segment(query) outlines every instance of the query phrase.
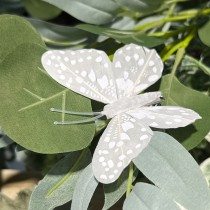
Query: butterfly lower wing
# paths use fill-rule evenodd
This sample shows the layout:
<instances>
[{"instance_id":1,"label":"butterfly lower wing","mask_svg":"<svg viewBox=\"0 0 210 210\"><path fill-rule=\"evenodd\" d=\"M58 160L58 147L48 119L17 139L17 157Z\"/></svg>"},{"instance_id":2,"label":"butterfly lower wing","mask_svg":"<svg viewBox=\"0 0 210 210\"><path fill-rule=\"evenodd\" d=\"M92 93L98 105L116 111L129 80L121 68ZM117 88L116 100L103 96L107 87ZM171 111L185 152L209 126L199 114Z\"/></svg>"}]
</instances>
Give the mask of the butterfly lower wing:
<instances>
[{"instance_id":1,"label":"butterfly lower wing","mask_svg":"<svg viewBox=\"0 0 210 210\"><path fill-rule=\"evenodd\" d=\"M121 114L115 116L110 122L102 135L96 148L93 157L93 162L92 160L94 174L98 181L106 184L114 182L120 175L125 167L129 164L131 160L137 156L148 144L152 136L152 132L150 128L143 125L133 118L126 114Z\"/></svg>"},{"instance_id":2,"label":"butterfly lower wing","mask_svg":"<svg viewBox=\"0 0 210 210\"><path fill-rule=\"evenodd\" d=\"M141 119L144 123L145 124L151 127L160 128L173 128L184 127L192 123L196 120L202 118L197 113L192 110L186 108L175 106L151 106L149 107L144 107L140 109L129 111L129 115L130 115L136 119Z\"/></svg>"},{"instance_id":3,"label":"butterfly lower wing","mask_svg":"<svg viewBox=\"0 0 210 210\"><path fill-rule=\"evenodd\" d=\"M117 97L116 92L115 82L112 73L111 67L111 63L107 55L102 51L91 49L84 49L75 51L67 50L63 51L59 50L52 50L47 52L43 54L42 59L42 63L47 72L49 73L52 78L62 85L80 94L92 99L105 103L110 103L116 100Z\"/></svg>"},{"instance_id":4,"label":"butterfly lower wing","mask_svg":"<svg viewBox=\"0 0 210 210\"><path fill-rule=\"evenodd\" d=\"M139 93L147 88L158 80L161 76L163 68L163 64L160 57L155 50L151 50L147 48L133 44L129 44L119 49L115 52L113 61L114 67L114 72L116 80L116 84L118 93L118 97L121 98L125 96L130 96L135 95Z\"/></svg>"}]
</instances>

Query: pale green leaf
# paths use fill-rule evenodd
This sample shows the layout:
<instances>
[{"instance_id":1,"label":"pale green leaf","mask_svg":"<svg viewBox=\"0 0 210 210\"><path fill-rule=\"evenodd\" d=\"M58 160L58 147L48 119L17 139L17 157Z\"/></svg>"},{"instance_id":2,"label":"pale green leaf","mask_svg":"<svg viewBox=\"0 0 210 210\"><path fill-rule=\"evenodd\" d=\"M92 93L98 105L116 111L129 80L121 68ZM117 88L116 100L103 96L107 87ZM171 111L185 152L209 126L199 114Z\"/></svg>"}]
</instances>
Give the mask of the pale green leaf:
<instances>
[{"instance_id":1,"label":"pale green leaf","mask_svg":"<svg viewBox=\"0 0 210 210\"><path fill-rule=\"evenodd\" d=\"M75 27L83 30L90 32L94 34L101 35L112 38L121 42L125 44L129 44L132 43L142 45L148 47L153 47L164 43L165 41L165 39L157 37L154 37L147 35L144 33L140 31L122 30L118 30L110 28L106 28L92 25L86 24L80 24Z\"/></svg>"},{"instance_id":2,"label":"pale green leaf","mask_svg":"<svg viewBox=\"0 0 210 210\"><path fill-rule=\"evenodd\" d=\"M173 200L168 195L168 194L162 191L157 187L153 185L144 183L137 183L129 196L125 201L123 206L123 210L172 210L180 210Z\"/></svg>"},{"instance_id":3,"label":"pale green leaf","mask_svg":"<svg viewBox=\"0 0 210 210\"><path fill-rule=\"evenodd\" d=\"M195 111L201 115L202 119L198 120L192 125L182 128L172 129L166 131L173 136L178 140L189 150L196 146L202 141L209 131L210 113L210 98L207 96L197 91L191 89L185 86L178 81L176 77L171 74L162 77L160 89L164 96L165 100L163 104L166 105L172 105L185 107L191 109Z\"/></svg>"},{"instance_id":4,"label":"pale green leaf","mask_svg":"<svg viewBox=\"0 0 210 210\"><path fill-rule=\"evenodd\" d=\"M205 177L207 181L209 186L210 186L210 158L207 158L207 159L203 161L200 165L200 168Z\"/></svg>"},{"instance_id":5,"label":"pale green leaf","mask_svg":"<svg viewBox=\"0 0 210 210\"><path fill-rule=\"evenodd\" d=\"M98 24L104 24L110 22L115 18L117 13L118 13L119 7L118 5L111 0L105 0L107 1L101 0L93 0L89 1L83 0L58 0L60 1L54 0L42 0L49 3L61 9L76 18L82 21L87 23Z\"/></svg>"},{"instance_id":6,"label":"pale green leaf","mask_svg":"<svg viewBox=\"0 0 210 210\"><path fill-rule=\"evenodd\" d=\"M44 2L41 0L22 0L27 11L31 16L39 18L39 19L48 20L52 19L58 16L62 11L56 7L48 3Z\"/></svg>"},{"instance_id":7,"label":"pale green leaf","mask_svg":"<svg viewBox=\"0 0 210 210\"><path fill-rule=\"evenodd\" d=\"M57 206L59 206L71 200L73 196L74 189L77 181L83 172L86 166L90 163L91 159L91 155L88 149L81 152L75 152L69 154L61 160L55 165L38 185L33 192L30 201L29 206L29 210L41 210L39 209L47 210L51 210Z\"/></svg>"},{"instance_id":8,"label":"pale green leaf","mask_svg":"<svg viewBox=\"0 0 210 210\"><path fill-rule=\"evenodd\" d=\"M76 184L73 195L71 207L71 210L87 210L91 199L97 186L98 186L98 182L93 175L92 166L91 164L84 169L79 178Z\"/></svg>"},{"instance_id":9,"label":"pale green leaf","mask_svg":"<svg viewBox=\"0 0 210 210\"><path fill-rule=\"evenodd\" d=\"M124 0L116 0L116 2L125 7L129 8L129 9L134 11L136 12L143 13L154 12L154 10L158 9L160 7L164 0L154 0L156 1L152 0L128 0L130 1Z\"/></svg>"},{"instance_id":10,"label":"pale green leaf","mask_svg":"<svg viewBox=\"0 0 210 210\"><path fill-rule=\"evenodd\" d=\"M95 41L97 36L91 33L69 26L64 26L50 23L36 19L29 18L26 20L30 21L33 26L38 30L46 44L51 47L69 47L73 46L79 48L77 47L93 42L91 41Z\"/></svg>"},{"instance_id":11,"label":"pale green leaf","mask_svg":"<svg viewBox=\"0 0 210 210\"><path fill-rule=\"evenodd\" d=\"M159 188L163 191L175 201L181 205L185 208L191 210L197 210L199 209L206 210L210 209L210 192L208 188L207 183L197 164L190 154L188 153L186 149L173 138L167 134L160 132L154 132L154 135L151 140L149 145L142 151L138 157L133 160L135 164L141 172Z\"/></svg>"},{"instance_id":12,"label":"pale green leaf","mask_svg":"<svg viewBox=\"0 0 210 210\"><path fill-rule=\"evenodd\" d=\"M85 119L80 116L63 115L60 113L55 113L50 111L50 107L75 111L86 111L90 112L92 110L90 100L65 88L56 82L46 73L41 64L41 56L45 51L45 49L35 44L29 44L27 43L20 46L14 51L0 64L0 81L1 85L0 100L4 103L0 103L0 124L7 135L16 142L27 149L41 153L58 153L79 150L88 146L92 140L95 131L95 127L94 123L90 123L77 125L53 125L54 121Z\"/></svg>"}]
</instances>

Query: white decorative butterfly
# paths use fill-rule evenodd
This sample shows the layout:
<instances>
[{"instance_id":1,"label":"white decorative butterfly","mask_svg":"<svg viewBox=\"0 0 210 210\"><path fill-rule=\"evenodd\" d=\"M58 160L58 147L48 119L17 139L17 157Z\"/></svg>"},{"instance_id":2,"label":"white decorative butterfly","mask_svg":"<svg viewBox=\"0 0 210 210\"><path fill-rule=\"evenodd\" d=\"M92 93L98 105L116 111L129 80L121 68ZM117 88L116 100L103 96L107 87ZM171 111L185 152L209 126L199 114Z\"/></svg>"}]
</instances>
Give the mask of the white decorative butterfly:
<instances>
[{"instance_id":1,"label":"white decorative butterfly","mask_svg":"<svg viewBox=\"0 0 210 210\"><path fill-rule=\"evenodd\" d=\"M161 101L161 92L154 92L137 95L140 92L144 90L157 81L161 76L163 68L163 63L155 50L151 50L134 44L129 44L117 50L114 55L113 62L110 61L108 57L103 51L91 49L85 49L73 51L69 50L64 51L54 50L44 53L42 60L42 64L49 74L53 78L62 85L80 94L92 99L106 104L103 111L95 114L99 114L99 116L93 117L89 121L96 119L104 115L111 120L101 137L94 153L92 165L95 177L102 183L110 183L115 181L120 175L123 170L148 144L153 134L150 127L159 128L173 128L182 127L194 122L197 119L201 118L198 114L189 109L175 106L150 106ZM80 122L57 122L57 124L71 124ZM75 112L65 112L73 114Z\"/></svg>"}]
</instances>

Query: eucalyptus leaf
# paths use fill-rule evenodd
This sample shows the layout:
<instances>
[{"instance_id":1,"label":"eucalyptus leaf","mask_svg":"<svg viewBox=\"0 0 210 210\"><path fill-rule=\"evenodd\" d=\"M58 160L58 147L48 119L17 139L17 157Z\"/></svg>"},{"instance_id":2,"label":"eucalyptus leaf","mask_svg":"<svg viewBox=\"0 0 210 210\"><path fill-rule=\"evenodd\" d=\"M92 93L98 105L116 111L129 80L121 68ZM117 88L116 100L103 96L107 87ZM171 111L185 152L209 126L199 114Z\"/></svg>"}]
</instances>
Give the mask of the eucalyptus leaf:
<instances>
[{"instance_id":1,"label":"eucalyptus leaf","mask_svg":"<svg viewBox=\"0 0 210 210\"><path fill-rule=\"evenodd\" d=\"M209 187L210 185L210 158L207 158L207 159L203 161L200 165L200 168L206 179Z\"/></svg>"},{"instance_id":2,"label":"eucalyptus leaf","mask_svg":"<svg viewBox=\"0 0 210 210\"><path fill-rule=\"evenodd\" d=\"M92 25L86 24L80 24L76 26L76 28L93 33L93 34L102 35L112 38L125 44L133 43L136 44L142 45L148 47L153 47L164 43L165 41L165 39L157 37L154 37L147 35L144 33L140 31L134 31L118 30L110 28L106 28Z\"/></svg>"},{"instance_id":3,"label":"eucalyptus leaf","mask_svg":"<svg viewBox=\"0 0 210 210\"><path fill-rule=\"evenodd\" d=\"M199 28L198 33L200 39L203 43L209 47L210 47L210 41L209 37L210 29L210 20L208 21L203 25Z\"/></svg>"},{"instance_id":4,"label":"eucalyptus leaf","mask_svg":"<svg viewBox=\"0 0 210 210\"><path fill-rule=\"evenodd\" d=\"M210 209L210 192L206 180L201 172L199 167L195 161L185 148L169 135L162 132L155 132L151 140L149 145L142 151L138 157L133 160L138 169L159 188L176 202L185 208L191 210L197 210L199 209L206 210Z\"/></svg>"},{"instance_id":5,"label":"eucalyptus leaf","mask_svg":"<svg viewBox=\"0 0 210 210\"><path fill-rule=\"evenodd\" d=\"M77 182L74 190L72 202L71 206L71 210L87 210L90 202L95 190L98 185L98 182L93 175L92 166L90 163L83 171L80 176Z\"/></svg>"},{"instance_id":6,"label":"eucalyptus leaf","mask_svg":"<svg viewBox=\"0 0 210 210\"><path fill-rule=\"evenodd\" d=\"M129 168L127 167L122 173L118 179L113 183L104 185L104 189L105 201L103 208L103 210L106 210L112 207L125 193L127 189L128 180L129 172ZM135 170L133 180L135 180L137 176L137 170Z\"/></svg>"},{"instance_id":7,"label":"eucalyptus leaf","mask_svg":"<svg viewBox=\"0 0 210 210\"><path fill-rule=\"evenodd\" d=\"M207 96L197 91L191 89L187 87L180 83L174 75L170 74L162 77L160 89L163 94L165 99L163 105L172 105L185 107L193 110L200 114L202 118L201 120L197 120L194 124L183 128L173 129L167 130L168 133L173 136L178 140L189 150L196 146L202 141L209 131L209 126L208 122L210 122L210 98Z\"/></svg>"},{"instance_id":8,"label":"eucalyptus leaf","mask_svg":"<svg viewBox=\"0 0 210 210\"><path fill-rule=\"evenodd\" d=\"M133 11L141 13L155 12L153 11L157 9L160 7L164 0L154 0L156 1L152 0L128 0L130 1L124 0L116 0L116 2L123 6L128 8Z\"/></svg>"},{"instance_id":9,"label":"eucalyptus leaf","mask_svg":"<svg viewBox=\"0 0 210 210\"><path fill-rule=\"evenodd\" d=\"M1 35L0 44L1 48L0 49L0 64L4 59L4 58L10 54L16 47L24 43L35 43L40 45L44 47L45 46L43 41L38 33L29 22L22 18L17 16L11 15L1 15L0 18L0 31Z\"/></svg>"},{"instance_id":10,"label":"eucalyptus leaf","mask_svg":"<svg viewBox=\"0 0 210 210\"><path fill-rule=\"evenodd\" d=\"M129 196L125 201L123 206L123 210L140 210L138 209L145 210L180 210L180 209L171 198L167 194L157 187L153 185L145 183L137 183Z\"/></svg>"},{"instance_id":11,"label":"eucalyptus leaf","mask_svg":"<svg viewBox=\"0 0 210 210\"><path fill-rule=\"evenodd\" d=\"M67 155L55 165L38 185L33 192L30 201L29 206L29 210L41 210L39 209L47 210L51 210L56 207L62 205L67 202L71 200L73 196L73 192L77 181L83 172L85 168L91 161L91 156L90 151L86 149L81 152L77 152L71 153Z\"/></svg>"},{"instance_id":12,"label":"eucalyptus leaf","mask_svg":"<svg viewBox=\"0 0 210 210\"><path fill-rule=\"evenodd\" d=\"M45 49L35 44L29 44L27 43L20 46L8 56L0 65L0 79L1 87L0 98L4 103L0 103L0 124L7 135L19 144L27 149L41 153L58 153L79 150L88 146L93 138L95 130L95 126L94 123L90 123L77 125L54 125L53 121L72 120L79 120L85 118L80 116L63 115L60 113L55 113L50 111L50 107L76 111L86 111L90 112L92 110L90 100L75 93L63 87L52 79L43 69L41 62L41 56L45 51Z\"/></svg>"},{"instance_id":13,"label":"eucalyptus leaf","mask_svg":"<svg viewBox=\"0 0 210 210\"><path fill-rule=\"evenodd\" d=\"M87 23L98 24L104 24L110 22L115 18L118 13L119 9L119 6L111 0L105 0L107 1L101 0L93 0L89 1L83 0L58 0L60 1L54 0L42 0L49 3L61 9L76 18Z\"/></svg>"},{"instance_id":14,"label":"eucalyptus leaf","mask_svg":"<svg viewBox=\"0 0 210 210\"><path fill-rule=\"evenodd\" d=\"M54 18L58 16L62 11L56 7L48 3L44 2L41 0L23 0L24 5L26 9L31 16L39 18L45 20L49 20Z\"/></svg>"},{"instance_id":15,"label":"eucalyptus leaf","mask_svg":"<svg viewBox=\"0 0 210 210\"><path fill-rule=\"evenodd\" d=\"M42 37L42 38L48 46L55 48L56 47L69 47L73 46L78 48L78 45L84 45L91 42L95 41L97 36L91 33L69 26L64 26L50 23L36 19L29 18L26 20L30 21L33 26L38 30Z\"/></svg>"}]
</instances>

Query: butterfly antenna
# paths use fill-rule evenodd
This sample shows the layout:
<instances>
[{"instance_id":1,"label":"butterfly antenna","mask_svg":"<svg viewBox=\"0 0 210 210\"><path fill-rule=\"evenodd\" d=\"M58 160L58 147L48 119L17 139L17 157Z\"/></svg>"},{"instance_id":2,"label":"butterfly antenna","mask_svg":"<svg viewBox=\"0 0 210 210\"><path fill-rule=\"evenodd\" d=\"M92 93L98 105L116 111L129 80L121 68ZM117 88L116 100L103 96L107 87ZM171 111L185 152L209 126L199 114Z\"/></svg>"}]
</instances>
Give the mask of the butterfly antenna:
<instances>
[{"instance_id":1,"label":"butterfly antenna","mask_svg":"<svg viewBox=\"0 0 210 210\"><path fill-rule=\"evenodd\" d=\"M59 109L51 108L50 111L55 112L63 113L67 114L76 115L89 116L98 115L102 113L100 112L76 112L63 110Z\"/></svg>"},{"instance_id":2,"label":"butterfly antenna","mask_svg":"<svg viewBox=\"0 0 210 210\"><path fill-rule=\"evenodd\" d=\"M100 118L104 116L104 114L100 114L96 116L91 118L77 121L67 121L59 122L55 121L54 124L57 125L69 125L78 124L91 122L95 121L95 120Z\"/></svg>"}]
</instances>

